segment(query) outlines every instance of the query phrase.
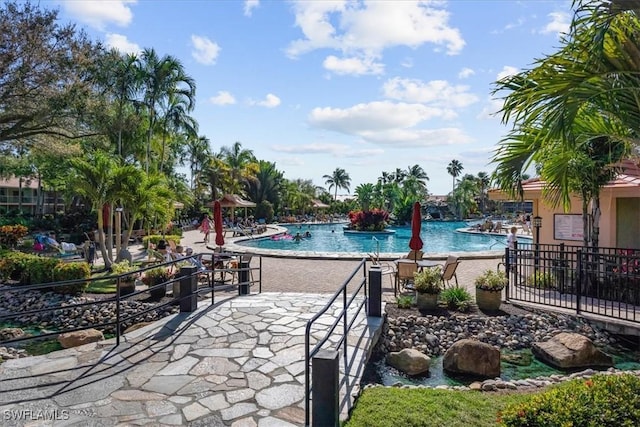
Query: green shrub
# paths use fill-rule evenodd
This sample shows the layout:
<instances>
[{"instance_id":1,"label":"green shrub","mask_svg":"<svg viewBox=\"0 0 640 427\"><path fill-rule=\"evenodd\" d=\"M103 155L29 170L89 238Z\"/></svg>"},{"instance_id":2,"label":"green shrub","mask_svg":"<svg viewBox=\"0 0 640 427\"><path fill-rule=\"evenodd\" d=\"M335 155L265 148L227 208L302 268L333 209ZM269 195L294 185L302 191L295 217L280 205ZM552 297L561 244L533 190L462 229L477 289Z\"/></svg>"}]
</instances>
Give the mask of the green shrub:
<instances>
[{"instance_id":1,"label":"green shrub","mask_svg":"<svg viewBox=\"0 0 640 427\"><path fill-rule=\"evenodd\" d=\"M88 264L84 262L75 262L71 263L59 262L54 268L53 270L55 281L65 281L81 279L89 279L91 276L91 270ZM55 287L51 290L61 294L78 294L84 292L88 285L87 281Z\"/></svg>"},{"instance_id":2,"label":"green shrub","mask_svg":"<svg viewBox=\"0 0 640 427\"><path fill-rule=\"evenodd\" d=\"M396 298L396 301L399 309L400 308L406 309L411 308L414 302L414 298L411 296L407 295L403 295Z\"/></svg>"},{"instance_id":3,"label":"green shrub","mask_svg":"<svg viewBox=\"0 0 640 427\"><path fill-rule=\"evenodd\" d=\"M527 277L526 281L526 285L532 287L543 289L548 289L555 288L556 282L554 275L549 272L538 271L537 273L532 274Z\"/></svg>"},{"instance_id":4,"label":"green shrub","mask_svg":"<svg viewBox=\"0 0 640 427\"><path fill-rule=\"evenodd\" d=\"M469 292L465 288L457 287L451 287L453 288L448 288L442 291L440 295L441 300L444 301L449 309L457 310L463 312L468 311L470 307L470 303L473 298Z\"/></svg>"},{"instance_id":5,"label":"green shrub","mask_svg":"<svg viewBox=\"0 0 640 427\"><path fill-rule=\"evenodd\" d=\"M533 395L523 403L506 407L498 416L500 425L512 427L523 426L545 426L604 427L635 426L640 425L640 402L637 398L640 394L640 379L631 373L621 375L596 375L589 379L574 380L556 387L544 393Z\"/></svg>"},{"instance_id":6,"label":"green shrub","mask_svg":"<svg viewBox=\"0 0 640 427\"><path fill-rule=\"evenodd\" d=\"M35 255L27 254L17 251L7 251L2 254L2 258L0 260L0 275L3 280L12 280L19 281L23 284L30 284L30 278L28 269L31 263L41 258Z\"/></svg>"},{"instance_id":7,"label":"green shrub","mask_svg":"<svg viewBox=\"0 0 640 427\"><path fill-rule=\"evenodd\" d=\"M24 285L47 283L55 281L54 271L55 267L61 262L58 258L31 256L26 262L25 268L22 273L20 281Z\"/></svg>"}]
</instances>

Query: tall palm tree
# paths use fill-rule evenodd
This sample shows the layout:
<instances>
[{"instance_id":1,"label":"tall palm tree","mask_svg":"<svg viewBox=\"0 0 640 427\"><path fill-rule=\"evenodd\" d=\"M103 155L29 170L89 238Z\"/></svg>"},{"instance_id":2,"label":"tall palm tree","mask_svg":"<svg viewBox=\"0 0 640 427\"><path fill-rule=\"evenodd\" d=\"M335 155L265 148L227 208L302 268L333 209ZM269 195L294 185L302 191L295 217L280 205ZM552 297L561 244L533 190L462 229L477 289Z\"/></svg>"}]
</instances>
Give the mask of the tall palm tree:
<instances>
[{"instance_id":1,"label":"tall palm tree","mask_svg":"<svg viewBox=\"0 0 640 427\"><path fill-rule=\"evenodd\" d=\"M187 143L185 146L185 155L181 163L184 165L185 160L188 158L191 178L190 186L191 190L194 190L195 180L206 163L211 153L210 150L210 140L205 136L201 136L197 137L192 137L187 139Z\"/></svg>"},{"instance_id":2,"label":"tall palm tree","mask_svg":"<svg viewBox=\"0 0 640 427\"><path fill-rule=\"evenodd\" d=\"M429 177L422 167L416 164L407 168L406 177L408 178L413 177L421 185L426 188L426 182L429 181Z\"/></svg>"},{"instance_id":3,"label":"tall palm tree","mask_svg":"<svg viewBox=\"0 0 640 427\"><path fill-rule=\"evenodd\" d=\"M333 188L335 189L334 194L334 200L337 200L337 192L339 188L345 189L348 193L351 183L351 179L348 173L344 169L340 168L336 168L331 175L324 175L325 182L329 187L329 192Z\"/></svg>"},{"instance_id":4,"label":"tall palm tree","mask_svg":"<svg viewBox=\"0 0 640 427\"><path fill-rule=\"evenodd\" d=\"M240 142L236 142L230 147L223 146L220 151L222 159L227 163L230 170L232 180L230 192L241 193L245 186L248 178L255 175L257 168L256 158L255 157L252 150L242 148L242 144Z\"/></svg>"},{"instance_id":5,"label":"tall palm tree","mask_svg":"<svg viewBox=\"0 0 640 427\"><path fill-rule=\"evenodd\" d=\"M202 170L198 173L196 181L199 185L208 186L212 200L216 200L219 198L219 194L224 194L225 190L231 187L231 171L226 162L222 159L219 153L209 157L209 161L205 164Z\"/></svg>"},{"instance_id":6,"label":"tall palm tree","mask_svg":"<svg viewBox=\"0 0 640 427\"><path fill-rule=\"evenodd\" d=\"M145 49L141 55L141 62L143 102L147 109L149 120L147 136L147 144L145 158L145 170L148 174L151 155L151 141L157 122L158 110L161 102L171 95L185 100L187 111L191 111L195 104L195 81L187 75L180 61L174 57L169 55L159 58L154 49Z\"/></svg>"},{"instance_id":7,"label":"tall palm tree","mask_svg":"<svg viewBox=\"0 0 640 427\"><path fill-rule=\"evenodd\" d=\"M113 64L110 70L106 83L113 88L113 95L116 106L117 152L119 156L122 156L122 137L124 125L124 114L128 104L134 104L136 101L136 95L140 87L141 80L140 65L138 57L134 54L128 54L122 55L119 51L114 49L108 55L108 61Z\"/></svg>"},{"instance_id":8,"label":"tall palm tree","mask_svg":"<svg viewBox=\"0 0 640 427\"><path fill-rule=\"evenodd\" d=\"M484 214L486 209L486 202L487 190L491 182L491 176L486 172L482 171L477 173L477 180L479 185L480 195L481 206L480 207L482 213Z\"/></svg>"},{"instance_id":9,"label":"tall palm tree","mask_svg":"<svg viewBox=\"0 0 640 427\"><path fill-rule=\"evenodd\" d=\"M452 191L456 190L455 189L455 182L456 178L460 175L463 169L464 169L462 163L459 161L455 159L451 161L447 167L447 171L452 177L453 183L452 187Z\"/></svg>"},{"instance_id":10,"label":"tall palm tree","mask_svg":"<svg viewBox=\"0 0 640 427\"><path fill-rule=\"evenodd\" d=\"M162 129L162 144L160 158L160 171L162 172L164 168L165 158L165 153L166 141L170 131L175 134L182 132L188 140L197 137L198 125L195 119L188 114L188 99L184 96L180 96L172 92L165 100L166 105L163 109L163 115L161 119Z\"/></svg>"}]
</instances>

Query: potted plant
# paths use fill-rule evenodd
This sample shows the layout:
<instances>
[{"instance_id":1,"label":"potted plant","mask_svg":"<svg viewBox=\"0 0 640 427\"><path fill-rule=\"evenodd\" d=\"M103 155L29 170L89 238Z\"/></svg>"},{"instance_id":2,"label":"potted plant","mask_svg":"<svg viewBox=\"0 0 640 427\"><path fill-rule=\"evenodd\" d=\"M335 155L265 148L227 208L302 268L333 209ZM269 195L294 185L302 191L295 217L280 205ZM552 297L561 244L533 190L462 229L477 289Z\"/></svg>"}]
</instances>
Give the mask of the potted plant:
<instances>
[{"instance_id":1,"label":"potted plant","mask_svg":"<svg viewBox=\"0 0 640 427\"><path fill-rule=\"evenodd\" d=\"M138 277L138 273L129 274L125 274L138 270L135 266L130 265L129 261L125 260L120 262L112 264L111 267L111 271L112 275L119 276L119 280L118 282L120 289L120 295L122 296L130 294L135 292L135 282Z\"/></svg>"},{"instance_id":2,"label":"potted plant","mask_svg":"<svg viewBox=\"0 0 640 427\"><path fill-rule=\"evenodd\" d=\"M486 270L483 274L479 276L475 279L476 297L476 302L480 310L487 311L497 311L500 307L502 295L502 291L508 283L508 278L504 272L490 270Z\"/></svg>"},{"instance_id":3,"label":"potted plant","mask_svg":"<svg viewBox=\"0 0 640 427\"><path fill-rule=\"evenodd\" d=\"M433 310L437 308L438 296L442 289L443 284L442 279L442 272L440 267L438 266L431 268L426 268L414 274L414 287L417 293L416 302L418 309L423 310Z\"/></svg>"},{"instance_id":4,"label":"potted plant","mask_svg":"<svg viewBox=\"0 0 640 427\"><path fill-rule=\"evenodd\" d=\"M152 269L148 270L144 273L143 281L149 288L153 288L150 291L150 296L155 299L163 298L166 294L166 286L161 286L154 289L153 287L162 283L167 283L172 277L172 275L167 267L157 267Z\"/></svg>"}]
</instances>

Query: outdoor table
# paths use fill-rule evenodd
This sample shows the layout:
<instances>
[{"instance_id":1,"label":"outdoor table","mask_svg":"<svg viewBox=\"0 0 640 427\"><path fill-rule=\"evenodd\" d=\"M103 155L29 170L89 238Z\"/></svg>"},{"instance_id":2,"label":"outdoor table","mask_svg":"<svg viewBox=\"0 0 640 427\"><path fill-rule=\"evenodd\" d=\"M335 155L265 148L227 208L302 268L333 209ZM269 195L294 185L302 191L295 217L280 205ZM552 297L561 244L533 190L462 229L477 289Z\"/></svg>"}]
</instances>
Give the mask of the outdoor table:
<instances>
[{"instance_id":1,"label":"outdoor table","mask_svg":"<svg viewBox=\"0 0 640 427\"><path fill-rule=\"evenodd\" d=\"M440 261L423 259L415 260L415 261L411 259L405 258L401 258L403 259L397 259L393 262L397 264L402 263L416 263L418 266L420 270L421 270L425 268L429 268L438 266L442 266L444 264Z\"/></svg>"}]
</instances>

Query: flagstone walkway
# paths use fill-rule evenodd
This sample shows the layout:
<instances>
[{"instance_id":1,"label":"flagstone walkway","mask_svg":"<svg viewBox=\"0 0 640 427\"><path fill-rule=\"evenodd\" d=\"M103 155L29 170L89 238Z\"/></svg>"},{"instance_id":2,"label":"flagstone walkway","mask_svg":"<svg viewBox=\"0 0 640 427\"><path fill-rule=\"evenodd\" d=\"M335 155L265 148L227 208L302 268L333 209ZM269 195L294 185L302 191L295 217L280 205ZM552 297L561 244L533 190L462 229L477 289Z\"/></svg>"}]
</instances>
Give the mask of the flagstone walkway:
<instances>
[{"instance_id":1,"label":"flagstone walkway","mask_svg":"<svg viewBox=\"0 0 640 427\"><path fill-rule=\"evenodd\" d=\"M203 303L196 312L174 315L125 335L118 347L114 339L52 353L47 355L11 360L0 365L0 409L3 425L75 425L79 426L134 425L263 426L304 426L304 346L306 322L326 304L328 295L279 293L265 293L227 299L213 306ZM341 358L341 379L344 373L346 360L348 374L342 384L340 400L343 420L353 402L371 340L380 331L381 321L368 320L361 312L348 338L348 358ZM312 331L312 344L332 321L338 306L321 318ZM43 423L48 418L58 419Z\"/></svg>"}]
</instances>

